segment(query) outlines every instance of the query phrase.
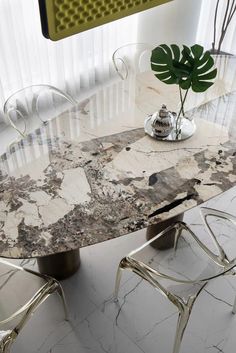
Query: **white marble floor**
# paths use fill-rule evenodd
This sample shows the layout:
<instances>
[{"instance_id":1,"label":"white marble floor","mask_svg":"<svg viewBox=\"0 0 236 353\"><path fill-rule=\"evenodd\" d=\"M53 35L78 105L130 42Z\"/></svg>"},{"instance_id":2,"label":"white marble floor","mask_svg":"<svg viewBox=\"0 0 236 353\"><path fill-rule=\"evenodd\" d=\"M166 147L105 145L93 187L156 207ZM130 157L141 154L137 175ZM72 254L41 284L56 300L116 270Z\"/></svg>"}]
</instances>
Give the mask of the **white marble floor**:
<instances>
[{"instance_id":1,"label":"white marble floor","mask_svg":"<svg viewBox=\"0 0 236 353\"><path fill-rule=\"evenodd\" d=\"M131 353L172 353L172 348L177 316L176 308L155 290L137 276L127 271L123 277L119 303L113 303L112 296L116 269L120 259L130 251L145 241L145 231L140 231L124 237L86 248L81 250L82 264L80 270L72 277L62 282L69 306L70 314L70 322L64 321L61 304L56 295L50 296L45 303L41 305L15 342L12 348L12 353ZM231 313L233 303L236 292L236 278L228 276L213 280L203 291L195 304L182 344L181 353L215 353L219 352L228 353L234 353L236 344L236 316ZM219 197L208 202L208 206L224 210L236 215L236 187ZM193 229L197 232L201 222L197 208L186 213L185 221L192 225ZM35 266L33 262L25 265Z\"/></svg>"}]
</instances>

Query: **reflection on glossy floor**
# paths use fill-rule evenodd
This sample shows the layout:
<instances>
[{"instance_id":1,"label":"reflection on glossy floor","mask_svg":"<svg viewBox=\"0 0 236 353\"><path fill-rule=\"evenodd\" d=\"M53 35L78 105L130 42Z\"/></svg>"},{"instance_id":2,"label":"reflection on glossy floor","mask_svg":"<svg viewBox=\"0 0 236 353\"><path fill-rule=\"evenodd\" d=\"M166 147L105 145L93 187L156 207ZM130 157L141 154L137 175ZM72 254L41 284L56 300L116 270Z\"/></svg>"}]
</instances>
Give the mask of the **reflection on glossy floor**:
<instances>
[{"instance_id":1,"label":"reflection on glossy floor","mask_svg":"<svg viewBox=\"0 0 236 353\"><path fill-rule=\"evenodd\" d=\"M131 250L142 244L145 240L145 231L140 231L124 237L86 248L81 249L82 265L78 273L69 279L62 282L67 298L71 315L71 322L63 322L63 311L60 302L56 296L52 296L41 306L17 339L12 348L12 353L60 353L64 352L77 353L142 353L171 353L177 318L177 313L174 306L151 287L138 277L126 271L123 277L119 305L111 300L116 270L119 260ZM236 316L232 315L231 311L236 290L236 278L228 276L212 281L203 291L195 305L182 344L181 353L215 353L219 352L230 353L235 353L236 338L235 334L236 326ZM236 215L236 187L213 200L204 204ZM198 209L193 209L185 214L185 221L190 224L196 233L201 232L202 227ZM35 265L33 261L28 265Z\"/></svg>"}]
</instances>

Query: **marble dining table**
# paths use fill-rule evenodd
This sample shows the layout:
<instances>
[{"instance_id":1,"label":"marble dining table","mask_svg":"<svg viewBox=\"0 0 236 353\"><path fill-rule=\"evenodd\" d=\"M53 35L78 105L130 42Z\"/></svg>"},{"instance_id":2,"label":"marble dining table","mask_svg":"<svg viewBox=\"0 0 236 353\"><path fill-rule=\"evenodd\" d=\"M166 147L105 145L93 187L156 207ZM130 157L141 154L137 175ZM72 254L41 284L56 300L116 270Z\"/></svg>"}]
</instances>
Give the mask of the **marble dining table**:
<instances>
[{"instance_id":1,"label":"marble dining table","mask_svg":"<svg viewBox=\"0 0 236 353\"><path fill-rule=\"evenodd\" d=\"M165 85L156 79L152 72L145 72L130 76L124 81L116 77L108 83L99 86L90 93L80 98L78 105L53 118L48 124L35 130L23 139L6 150L0 159L0 256L10 258L46 258L53 255L65 253L127 234L171 218L235 186L236 175L236 76L235 58L224 61L223 69L219 68L216 82L205 94L191 94L187 103L188 118L194 118L197 128L195 134L187 140L174 142L158 141L145 134L143 125L147 115L157 111L164 102L171 111L178 109L178 87Z\"/></svg>"}]
</instances>

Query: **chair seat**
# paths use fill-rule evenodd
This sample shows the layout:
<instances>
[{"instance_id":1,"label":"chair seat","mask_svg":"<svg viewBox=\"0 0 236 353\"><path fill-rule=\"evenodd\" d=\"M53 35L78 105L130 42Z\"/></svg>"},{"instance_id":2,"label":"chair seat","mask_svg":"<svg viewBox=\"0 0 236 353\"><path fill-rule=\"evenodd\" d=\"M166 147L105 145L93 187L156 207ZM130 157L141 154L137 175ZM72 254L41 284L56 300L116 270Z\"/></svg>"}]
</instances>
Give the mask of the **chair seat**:
<instances>
[{"instance_id":1,"label":"chair seat","mask_svg":"<svg viewBox=\"0 0 236 353\"><path fill-rule=\"evenodd\" d=\"M154 276L156 271L160 280L159 273L165 277L177 282L184 283L207 281L208 279L216 277L220 275L226 271L226 269L218 264L200 247L195 239L191 237L188 231L184 230L179 238L178 243L176 248L173 247L165 250L159 250L156 248L152 247L151 243L135 253L131 253L128 257L144 265L147 270L150 270Z\"/></svg>"},{"instance_id":2,"label":"chair seat","mask_svg":"<svg viewBox=\"0 0 236 353\"><path fill-rule=\"evenodd\" d=\"M24 271L19 268L12 267L6 264L1 263L0 266L0 321L4 321L10 317L28 303L34 296L43 286L47 285L47 283L44 279L33 274L29 272Z\"/></svg>"}]
</instances>

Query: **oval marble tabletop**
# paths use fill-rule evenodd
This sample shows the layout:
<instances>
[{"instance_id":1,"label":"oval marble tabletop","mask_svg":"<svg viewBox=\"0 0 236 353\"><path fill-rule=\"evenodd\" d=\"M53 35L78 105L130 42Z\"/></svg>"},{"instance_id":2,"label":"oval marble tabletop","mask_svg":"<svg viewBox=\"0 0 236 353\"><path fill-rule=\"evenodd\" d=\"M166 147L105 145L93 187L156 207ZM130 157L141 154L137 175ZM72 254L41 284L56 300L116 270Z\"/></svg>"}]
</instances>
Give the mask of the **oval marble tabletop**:
<instances>
[{"instance_id":1,"label":"oval marble tabletop","mask_svg":"<svg viewBox=\"0 0 236 353\"><path fill-rule=\"evenodd\" d=\"M224 91L216 89L222 86L219 78L214 88L204 95L192 96L189 101L189 108L199 105L196 109L190 111L196 121L197 133L187 141L170 143L155 140L144 134L143 123L147 114L158 109L162 103L166 103L169 109L174 109L178 101L176 88L172 86L165 87L155 79L151 73L144 73L135 78L131 77L125 81L117 81L100 88L74 108L51 120L48 125L35 131L1 156L0 165L1 174L0 193L0 255L13 258L39 257L69 250L93 244L129 233L178 214L232 187L236 180L236 151L235 138L236 110L235 93L228 93L233 90L231 74L228 81L224 80Z\"/></svg>"}]
</instances>

